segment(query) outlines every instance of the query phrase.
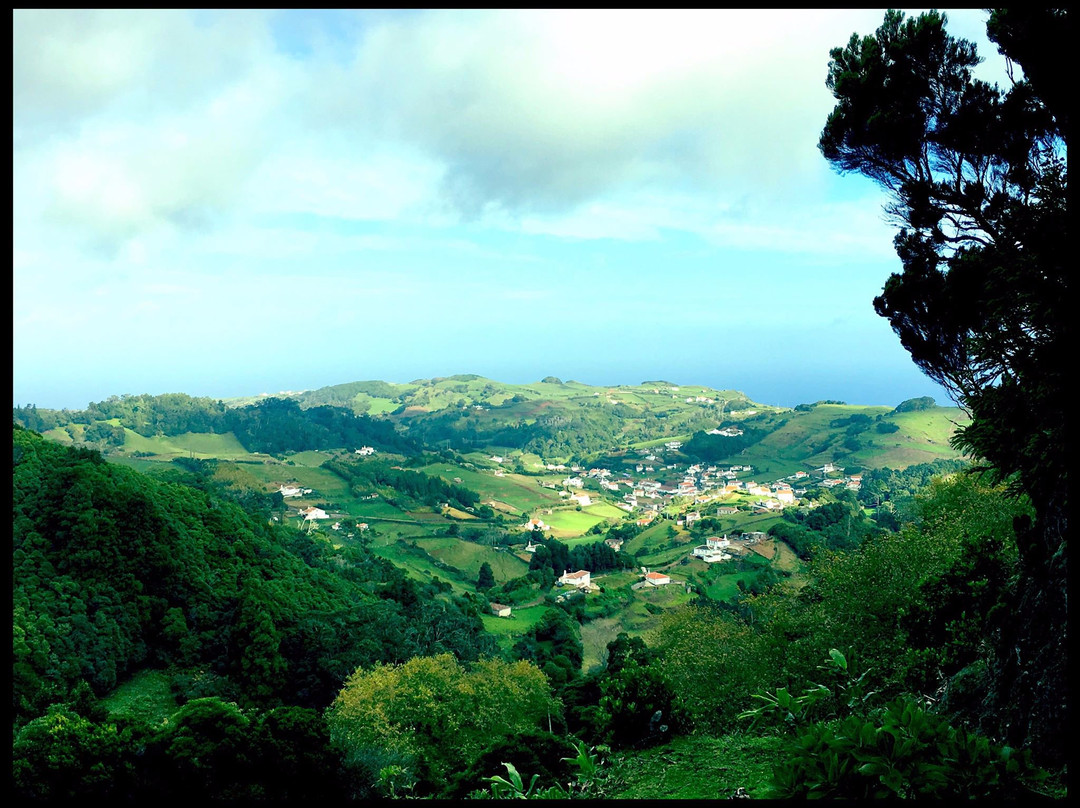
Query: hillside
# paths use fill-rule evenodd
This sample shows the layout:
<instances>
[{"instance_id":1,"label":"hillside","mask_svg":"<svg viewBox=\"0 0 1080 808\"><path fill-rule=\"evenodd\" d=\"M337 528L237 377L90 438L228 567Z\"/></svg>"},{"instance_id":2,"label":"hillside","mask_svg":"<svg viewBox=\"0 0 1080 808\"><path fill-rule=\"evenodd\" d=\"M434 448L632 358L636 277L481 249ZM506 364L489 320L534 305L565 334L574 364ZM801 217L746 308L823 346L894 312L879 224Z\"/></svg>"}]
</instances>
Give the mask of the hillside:
<instances>
[{"instance_id":1,"label":"hillside","mask_svg":"<svg viewBox=\"0 0 1080 808\"><path fill-rule=\"evenodd\" d=\"M356 382L285 395L224 401L173 394L162 396L115 396L77 412L14 407L13 421L62 443L90 446L109 453L165 459L181 456L255 461L289 452L356 448L365 445L410 456L421 449L467 452L488 449L513 456L520 471L530 472L546 463L590 462L605 454L646 449L674 440L689 444L681 453L691 459L745 463L776 477L833 462L860 468L901 467L959 456L949 445L949 436L969 419L960 409L924 405L910 411L822 403L787 409L757 404L740 392L656 381L634 386L598 387L551 377L530 385L509 385L471 374L397 384L379 381Z\"/></svg>"},{"instance_id":2,"label":"hillside","mask_svg":"<svg viewBox=\"0 0 1080 808\"><path fill-rule=\"evenodd\" d=\"M587 478L598 504L575 508L539 475L508 472L487 453L400 456L337 451L284 453L283 459L113 458L56 443L14 428L15 779L22 794L81 794L154 800L166 793L200 799L223 794L259 798L267 787L315 798L393 796L397 787L378 778L388 754L397 755L416 795L461 796L512 758L526 771L565 782L573 737L614 748L595 786L610 798L716 796L716 787L768 795L768 774L784 744L774 733L729 733L738 710L751 706L750 694L812 673L825 641L859 648L889 688L927 675L917 655L885 674L896 647L922 642L923 629L896 619L909 609L938 633L970 626L950 611L952 568L963 563L968 532L1006 536L1017 511L988 492L941 489L936 498L979 521L968 529L933 517L934 499L924 499L918 519L932 534L890 534L868 518L849 491L828 495L788 516L753 513L744 492L723 501L737 506L688 523L689 503L674 499L645 527L604 502L606 491ZM353 736L333 735L351 710L396 710L393 726L378 732L383 756L341 755ZM831 405L808 421L811 436L838 430L851 415L890 416ZM719 530L734 536L726 563L708 563L689 552ZM424 684L417 709L374 684L397 677ZM991 602L1012 559L1006 554L974 574ZM306 503L325 505L341 525L280 518ZM876 501L894 502L909 478L874 477ZM939 658L954 673L977 656L966 640ZM592 585L579 593L554 581L572 568L592 571ZM514 693L469 707L478 680ZM524 515L538 513L553 526L542 533L522 534ZM673 722L658 733L644 717L658 711ZM834 552L824 566L811 562L811 544ZM303 494L285 504L279 490L288 482ZM640 567L671 581L647 586ZM717 771L715 783L700 780L701 767ZM529 687L534 708L517 708ZM887 567L889 586L870 572ZM665 786L649 784L664 771Z\"/></svg>"}]
</instances>

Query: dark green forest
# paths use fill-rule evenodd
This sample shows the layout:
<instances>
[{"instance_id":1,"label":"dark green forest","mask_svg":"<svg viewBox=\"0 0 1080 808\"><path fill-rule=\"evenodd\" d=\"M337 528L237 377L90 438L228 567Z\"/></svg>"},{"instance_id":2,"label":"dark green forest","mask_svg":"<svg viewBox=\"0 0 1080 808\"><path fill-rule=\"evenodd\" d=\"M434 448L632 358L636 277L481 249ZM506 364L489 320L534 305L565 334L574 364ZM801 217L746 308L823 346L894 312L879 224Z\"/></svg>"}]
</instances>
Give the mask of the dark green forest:
<instances>
[{"instance_id":1,"label":"dark green forest","mask_svg":"<svg viewBox=\"0 0 1080 808\"><path fill-rule=\"evenodd\" d=\"M39 410L34 405L13 408L13 422L39 432L72 424L87 424L98 432L85 435L88 442L100 438L106 446L121 446L125 437L121 426L146 437L181 435L190 432L233 433L248 452L279 453L368 445L387 451L411 454L418 450L418 444L399 433L390 423L338 407L324 405L302 409L295 400L273 397L244 407L226 407L221 401L178 394L166 394L161 396L139 395L113 396L82 411ZM114 420L120 427L101 423Z\"/></svg>"}]
</instances>

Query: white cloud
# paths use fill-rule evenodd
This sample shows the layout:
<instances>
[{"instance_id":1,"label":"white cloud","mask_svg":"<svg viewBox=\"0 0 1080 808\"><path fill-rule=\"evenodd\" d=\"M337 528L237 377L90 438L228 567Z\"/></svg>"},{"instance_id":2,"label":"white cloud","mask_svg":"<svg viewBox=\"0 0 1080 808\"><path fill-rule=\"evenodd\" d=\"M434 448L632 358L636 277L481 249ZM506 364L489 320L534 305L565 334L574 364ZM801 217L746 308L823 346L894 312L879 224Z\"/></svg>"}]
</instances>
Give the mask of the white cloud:
<instances>
[{"instance_id":1,"label":"white cloud","mask_svg":"<svg viewBox=\"0 0 1080 808\"><path fill-rule=\"evenodd\" d=\"M721 194L735 186L765 194L820 167L815 136L832 102L824 83L828 49L850 36L853 12L777 11L763 14L734 11L574 11L479 12L446 11L378 24L359 44L352 70L336 73L313 104L363 136L394 137L444 161L443 198L450 206L475 215L496 207L512 212L562 212L609 193L659 187Z\"/></svg>"}]
</instances>

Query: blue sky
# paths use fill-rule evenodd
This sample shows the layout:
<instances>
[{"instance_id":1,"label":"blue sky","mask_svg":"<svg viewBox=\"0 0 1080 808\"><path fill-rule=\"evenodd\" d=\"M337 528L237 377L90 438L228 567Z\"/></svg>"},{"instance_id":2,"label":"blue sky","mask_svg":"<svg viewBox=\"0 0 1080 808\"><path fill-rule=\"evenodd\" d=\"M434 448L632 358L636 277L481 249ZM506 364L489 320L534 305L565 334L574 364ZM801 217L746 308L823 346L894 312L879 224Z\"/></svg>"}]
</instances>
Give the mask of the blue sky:
<instances>
[{"instance_id":1,"label":"blue sky","mask_svg":"<svg viewBox=\"0 0 1080 808\"><path fill-rule=\"evenodd\" d=\"M551 376L604 385L657 379L741 390L758 402L788 405L828 398L889 406L919 395L947 396L916 369L871 301L897 266L880 190L860 177L835 175L815 147L833 100L824 83L829 49L881 25L883 10L761 11L15 11L13 19L13 403L78 408L113 394L178 392L226 397L374 379L398 381L473 372L511 383ZM974 40L985 59L979 77L1005 82L1004 62L986 38L983 11L947 11L952 33Z\"/></svg>"}]
</instances>

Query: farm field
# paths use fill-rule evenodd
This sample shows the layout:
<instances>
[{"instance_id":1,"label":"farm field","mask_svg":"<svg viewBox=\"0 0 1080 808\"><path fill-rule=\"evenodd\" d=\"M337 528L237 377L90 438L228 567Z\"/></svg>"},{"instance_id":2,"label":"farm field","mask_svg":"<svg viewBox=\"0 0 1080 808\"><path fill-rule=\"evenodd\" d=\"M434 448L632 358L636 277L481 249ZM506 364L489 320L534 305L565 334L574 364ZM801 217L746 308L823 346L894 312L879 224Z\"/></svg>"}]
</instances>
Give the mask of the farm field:
<instances>
[{"instance_id":1,"label":"farm field","mask_svg":"<svg viewBox=\"0 0 1080 808\"><path fill-rule=\"evenodd\" d=\"M522 576L528 571L528 564L512 553L504 550L496 550L490 547L450 537L431 537L417 540L417 544L425 549L428 553L442 561L461 570L471 580L475 581L481 566L485 562L490 565L497 584Z\"/></svg>"},{"instance_id":2,"label":"farm field","mask_svg":"<svg viewBox=\"0 0 1080 808\"><path fill-rule=\"evenodd\" d=\"M190 433L169 437L145 437L125 427L124 452L150 452L164 459L182 456L192 456L198 459L249 460L261 460L263 456L251 454L242 446L232 433L219 434L211 433Z\"/></svg>"},{"instance_id":3,"label":"farm field","mask_svg":"<svg viewBox=\"0 0 1080 808\"><path fill-rule=\"evenodd\" d=\"M389 560L406 571L409 576L421 582L427 582L435 578L450 584L455 594L460 595L474 591L473 587L460 580L453 574L441 568L431 560L410 552L395 541L393 543L382 545L373 545L373 549L376 554Z\"/></svg>"},{"instance_id":4,"label":"farm field","mask_svg":"<svg viewBox=\"0 0 1080 808\"><path fill-rule=\"evenodd\" d=\"M454 483L455 478L459 478L464 486L479 494L483 503L492 500L504 503L514 509L520 514L527 513L542 507L552 507L562 503L556 492L539 486L536 478L518 475L508 471L504 477L496 477L490 472L475 471L453 464L442 462L423 467L418 469L427 474L440 477L450 483Z\"/></svg>"},{"instance_id":5,"label":"farm field","mask_svg":"<svg viewBox=\"0 0 1080 808\"><path fill-rule=\"evenodd\" d=\"M556 538L577 537L585 533L593 526L607 521L604 517L590 513L587 508L580 511L569 509L567 510L555 510L549 515L545 513L542 517L545 522L551 526L550 535Z\"/></svg>"},{"instance_id":6,"label":"farm field","mask_svg":"<svg viewBox=\"0 0 1080 808\"><path fill-rule=\"evenodd\" d=\"M510 618L503 618L487 613L481 615L485 630L495 635L499 642L500 646L508 649L522 636L539 621L550 607L545 604L538 604L533 606L521 607L513 607Z\"/></svg>"}]
</instances>

